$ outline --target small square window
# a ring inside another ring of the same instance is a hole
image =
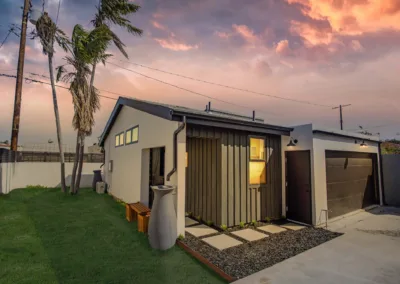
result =
[[[263,160],[265,159],[264,154],[264,139],[252,138],[250,138],[250,159],[253,160]]]

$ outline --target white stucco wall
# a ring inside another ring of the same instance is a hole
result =
[[[1,186],[0,193],[8,193],[13,190],[19,188],[24,188],[29,185],[40,185],[48,187],[60,187],[60,162],[19,162],[17,163],[0,163],[0,178]],[[84,163],[83,165],[81,183],[81,187],[91,187],[93,178],[93,170],[100,170],[101,163]],[[66,184],[69,186],[70,184],[73,163],[65,163]]]
[[[185,175],[184,160],[186,149],[186,129],[183,129],[178,136],[178,169],[176,173],[171,176],[171,180],[167,182],[166,177],[173,167],[173,133],[179,127],[179,122],[167,120],[126,106],[123,106],[104,144],[105,154],[105,179],[111,194],[127,203],[140,202],[148,205],[149,185],[149,148],[165,147],[165,184],[177,186],[178,190],[175,194],[175,205],[177,213],[178,227],[178,234],[184,234],[185,198]],[[115,135],[139,124],[139,139],[138,143],[115,147]],[[111,159],[113,162],[113,168],[111,173],[108,169],[108,164]]]
[[[326,169],[325,154],[326,150],[371,153],[377,154],[379,167],[379,154],[378,142],[374,142],[366,141],[368,147],[360,147],[361,139],[362,135],[356,133],[357,138],[353,138],[341,137],[334,135],[318,133],[313,133],[313,127],[311,123],[306,125],[296,126],[291,133],[291,137],[298,140],[297,146],[287,147],[290,137],[282,137],[282,160],[285,161],[285,151],[291,151],[310,150],[311,168],[312,211],[312,219],[313,225],[317,225],[325,223],[326,218],[324,209],[327,209],[327,202]],[[283,215],[286,215],[286,177],[285,166],[283,166],[282,176],[283,184]],[[380,170],[378,170],[380,200],[382,201],[382,193],[380,179]],[[355,143],[356,139],[360,143]]]

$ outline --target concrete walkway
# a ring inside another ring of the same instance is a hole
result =
[[[400,209],[379,207],[369,212],[361,212],[332,223],[328,229],[345,233],[344,235],[259,272],[242,279],[233,283],[270,284],[315,284],[319,283],[330,284],[341,283],[346,284],[370,284],[381,283],[396,284],[400,283]]]

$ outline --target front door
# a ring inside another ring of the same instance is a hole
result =
[[[164,146],[159,148],[151,148],[150,151],[149,184],[150,188],[149,189],[149,208],[152,208],[153,200],[154,202],[154,193],[152,189],[151,190],[151,186],[160,185],[164,185],[164,174],[165,162],[164,164],[165,156],[165,150]]]
[[[286,183],[287,203],[287,218],[296,221],[308,224],[312,224],[312,213],[311,208],[312,204],[311,199],[311,174],[310,151],[288,151],[286,154]]]

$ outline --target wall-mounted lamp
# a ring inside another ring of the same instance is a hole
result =
[[[290,137],[290,141],[287,145],[288,147],[297,146],[295,145],[299,142],[298,141],[297,139],[292,139],[294,138]]]
[[[360,147],[363,148],[369,147],[368,146],[363,139],[361,143],[360,142]],[[355,142],[355,144],[358,144],[359,143],[356,139]]]

